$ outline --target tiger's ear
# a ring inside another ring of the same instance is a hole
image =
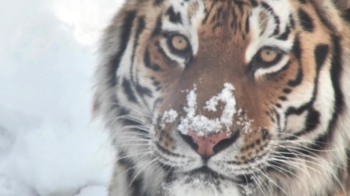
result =
[[[342,11],[346,10],[350,8],[350,0],[333,0],[336,7],[341,11]]]

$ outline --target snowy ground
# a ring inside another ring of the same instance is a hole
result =
[[[96,63],[95,44],[101,29],[121,4],[123,0],[30,0],[14,0],[12,1],[0,1],[0,140],[0,196],[106,196],[108,183],[112,170],[114,153],[109,144],[108,137],[98,122],[91,123],[90,111],[92,92],[92,73]]]

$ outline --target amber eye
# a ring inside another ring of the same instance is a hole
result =
[[[261,50],[259,56],[260,56],[260,60],[265,63],[270,63],[275,62],[279,55],[275,50],[269,48],[265,48]]]
[[[279,62],[286,57],[287,57],[288,53],[288,52],[281,49],[277,47],[266,46],[266,47],[261,48],[254,56],[249,64],[248,68],[252,73],[261,68],[265,69],[276,65],[279,65]]]
[[[172,43],[173,48],[179,51],[183,51],[183,50],[187,49],[189,44],[187,40],[184,36],[180,35],[177,35],[173,36],[171,40],[171,45]]]

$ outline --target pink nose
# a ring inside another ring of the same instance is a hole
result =
[[[227,147],[235,141],[238,137],[237,133],[233,136],[227,133],[221,132],[214,135],[206,136],[198,136],[198,134],[194,131],[189,131],[188,134],[192,139],[195,144],[189,144],[192,146],[198,146],[197,151],[201,156],[206,157],[210,157]],[[189,143],[188,139],[187,142]]]

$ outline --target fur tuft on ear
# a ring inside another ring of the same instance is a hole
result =
[[[333,0],[336,7],[341,11],[342,11],[346,10],[350,8],[350,0]]]

